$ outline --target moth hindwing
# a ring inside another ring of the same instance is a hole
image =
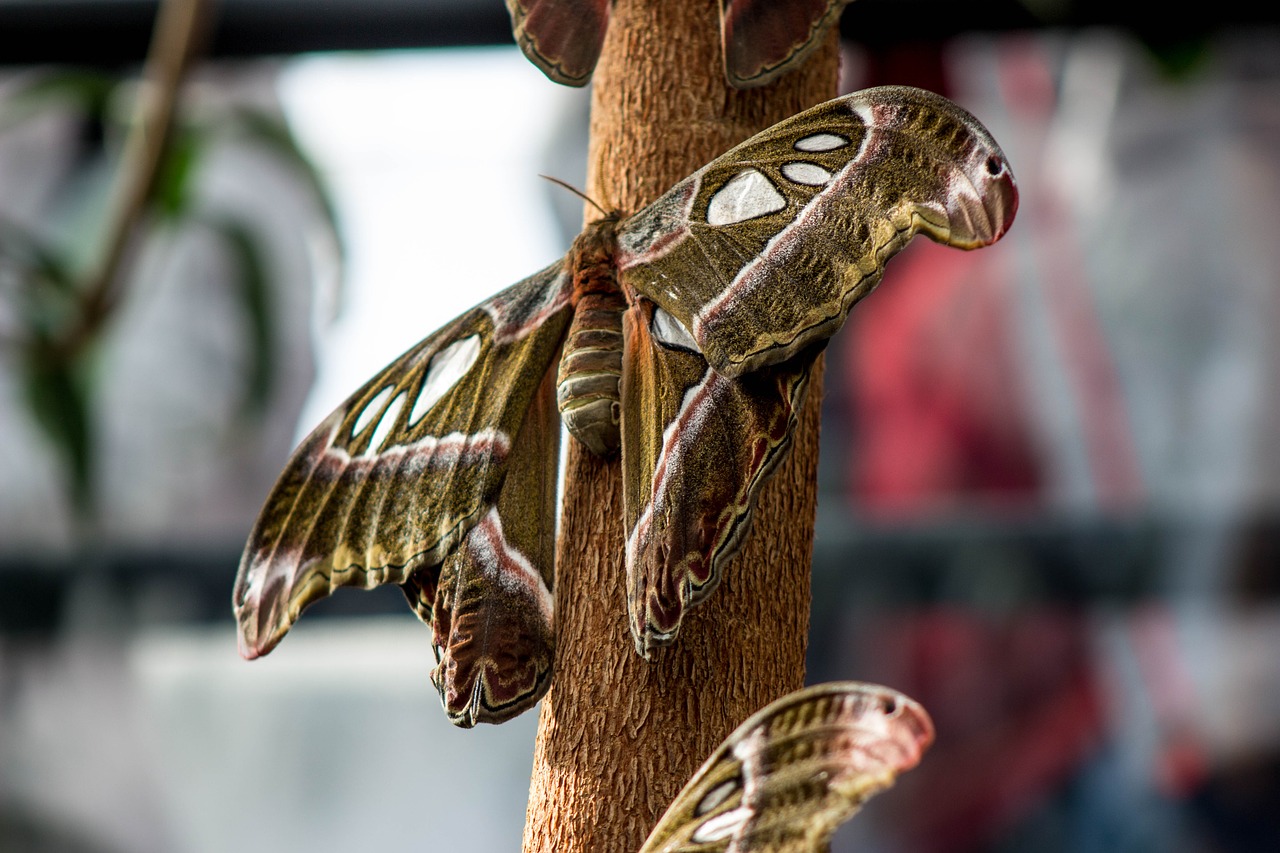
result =
[[[707,596],[745,535],[753,503],[768,475],[788,447],[796,409],[807,383],[808,365],[856,302],[878,285],[887,262],[918,233],[960,249],[989,245],[1008,230],[1018,203],[1011,171],[1000,148],[976,119],[939,95],[904,87],[884,87],[837,98],[775,125],[714,160],[617,227],[617,280],[629,303],[623,370],[622,421],[629,621],[640,653],[674,640],[685,609]]]
[[[837,827],[851,817],[866,799],[889,787],[900,773],[915,766],[933,738],[933,726],[926,712],[916,702],[888,688],[854,682],[838,682],[814,686],[784,696],[747,720],[726,739],[676,797],[642,847],[640,853],[706,853],[731,850],[735,853],[822,853]]]

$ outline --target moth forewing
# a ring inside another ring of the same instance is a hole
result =
[[[933,727],[926,712],[912,700],[888,688],[855,682],[822,684],[786,695],[747,720],[721,744],[671,803],[639,853],[671,853],[732,850],[736,853],[822,853],[836,828],[855,813],[866,799],[890,786],[898,774],[915,766],[933,738]]]
[[[403,584],[422,571],[414,586],[432,585],[432,571],[492,506],[505,477],[514,436],[519,432],[533,398],[558,353],[570,310],[567,277],[558,263],[487,300],[415,346],[368,382],[314,431],[294,453],[266,501],[247,544],[233,593],[242,654],[251,658],[267,653],[284,635],[306,605],[345,585],[368,588],[383,583]],[[420,406],[424,394],[434,399]]]
[[[1017,207],[1016,187],[1005,157],[987,131],[969,113],[938,95],[906,87],[880,87],[834,99],[777,124],[725,153],[619,227],[619,268],[621,281],[654,301],[691,331],[701,352],[718,372],[734,377],[786,360],[839,329],[852,305],[879,282],[885,264],[918,232],[963,249],[991,244],[1007,231]]]

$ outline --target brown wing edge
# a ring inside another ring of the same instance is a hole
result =
[[[505,0],[512,20],[513,35],[525,56],[552,81],[572,87],[582,87],[590,81],[602,50],[613,0]]]

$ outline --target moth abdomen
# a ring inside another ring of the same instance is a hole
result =
[[[562,419],[570,433],[596,455],[607,457],[616,453],[620,445],[620,424],[621,412],[620,389],[623,348],[621,317],[626,304],[621,292],[615,291],[589,291],[580,296],[562,353],[557,382],[557,400]]]

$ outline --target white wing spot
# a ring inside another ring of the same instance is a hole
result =
[[[794,143],[795,150],[805,152],[822,152],[835,150],[846,146],[850,143],[849,139],[840,135],[831,133],[819,133],[801,138]]]
[[[433,356],[408,421],[411,428],[472,368],[480,353],[481,343],[478,335],[472,335],[444,347]]]
[[[732,779],[721,784],[710,791],[697,805],[695,811],[697,815],[707,814],[725,802],[732,794],[738,790],[739,785],[737,779]]]
[[[739,173],[722,186],[711,198],[707,210],[707,223],[713,226],[729,225],[755,218],[784,209],[787,201],[765,175],[752,168]]]
[[[821,186],[827,184],[832,179],[832,173],[816,164],[805,162],[791,162],[783,165],[781,171],[784,177],[795,183],[812,186]]]
[[[700,352],[696,342],[686,327],[677,319],[660,307],[655,307],[651,328],[651,333],[658,342],[670,347],[693,352]]]
[[[730,837],[752,817],[752,810],[745,805],[708,819],[695,829],[690,840],[696,843],[707,843],[722,840]]]
[[[405,402],[406,395],[403,391],[386,408],[376,428],[365,453],[366,457],[374,455],[382,449],[382,444],[386,442],[395,425],[399,414]]]
[[[353,439],[365,430],[381,412],[395,386],[387,386],[380,390],[364,407],[352,428],[351,435]]]

